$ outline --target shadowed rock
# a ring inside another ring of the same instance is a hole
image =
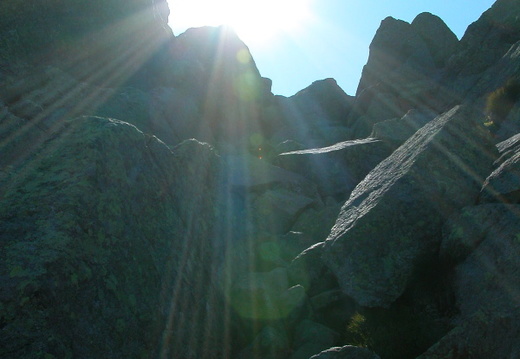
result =
[[[391,148],[383,142],[373,138],[369,138],[361,140],[345,141],[327,147],[288,152],[280,154],[275,161],[279,166],[302,175],[316,183],[322,196],[334,196],[343,199],[350,193],[357,183],[361,181],[368,172],[391,153]]]
[[[480,117],[466,107],[456,107],[426,125],[389,157],[377,166],[355,189],[343,207],[329,238],[324,242],[323,262],[334,272],[343,291],[364,306],[387,306],[400,296],[422,260],[433,255],[440,243],[440,225],[455,211],[469,204],[475,203],[482,182],[496,156],[496,151],[485,130],[475,123]]]
[[[353,346],[346,346],[342,347],[336,347],[328,349],[318,354],[311,357],[310,359],[380,359],[377,355],[367,349]]]
[[[216,156],[209,146],[194,141],[180,145],[173,152],[155,137],[145,135],[127,123],[101,118],[86,117],[64,122],[40,150],[12,169],[4,185],[0,205],[0,245],[1,309],[10,320],[3,322],[0,356],[33,357],[37,352],[56,357],[130,357],[146,348],[153,352],[162,352],[178,357],[185,357],[203,350],[203,342],[215,340],[217,336],[200,337],[189,344],[193,333],[204,333],[204,323],[218,323],[204,313],[219,313],[211,284],[213,249],[211,240],[214,220],[212,209],[215,198]],[[208,319],[200,322],[184,321],[184,315]]]

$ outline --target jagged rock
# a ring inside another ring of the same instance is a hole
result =
[[[322,253],[323,243],[319,243],[309,248],[304,251],[293,260],[288,268],[289,281],[291,285],[300,285],[304,287],[309,296],[313,296],[319,293],[333,289],[337,289],[338,285],[336,280],[321,258]]]
[[[302,213],[298,218],[292,228],[293,231],[301,233],[308,239],[306,247],[301,249],[298,253],[295,253],[291,259],[293,259],[305,249],[319,242],[322,242],[329,235],[330,230],[333,226],[341,208],[341,203],[333,203],[335,204],[325,206],[324,208],[320,209],[311,208]]]
[[[448,86],[453,95],[473,98],[484,95],[505,83],[512,71],[518,72],[514,63],[509,58],[519,51],[511,52],[512,46],[520,40],[520,26],[517,20],[520,13],[520,5],[514,0],[499,0],[475,22],[469,26],[460,42],[459,49],[456,53],[448,62],[444,76],[444,84]]]
[[[472,318],[451,331],[417,359],[449,359],[468,358],[483,359],[492,357],[501,358],[515,358],[520,351],[520,346],[518,340],[520,333],[520,329],[518,325],[520,318],[519,314],[511,315],[490,316],[484,312],[480,312]]]
[[[113,120],[89,117],[66,121],[44,145],[39,152],[27,157],[13,169],[3,189],[0,205],[0,252],[1,300],[3,323],[0,356],[33,357],[37,353],[51,357],[67,357],[110,356],[116,358],[132,356],[146,348],[160,348],[172,356],[185,357],[202,352],[205,344],[218,339],[219,329],[204,325],[218,325],[219,305],[212,288],[212,248],[213,214],[216,156],[209,147],[195,142],[181,145],[173,152],[154,137],[145,135],[129,124]],[[193,333],[203,333],[206,329],[213,334],[207,337],[193,337]],[[202,320],[196,323],[183,319],[198,317]]]
[[[222,195],[230,197],[229,206],[224,211],[235,217],[234,221],[242,228],[235,230],[236,234],[251,235],[251,232],[265,231],[275,234],[283,234],[289,231],[301,212],[310,207],[321,208],[322,202],[313,183],[301,176],[270,164],[265,161],[248,155],[238,156],[229,156],[222,156],[223,164],[223,182],[220,186],[230,191]],[[241,225],[245,222],[250,224],[251,228],[247,228]]]
[[[310,359],[380,359],[377,355],[367,349],[353,346],[345,346],[343,347],[337,347],[331,348],[311,357]]]
[[[321,324],[314,322],[310,320],[303,320],[296,328],[293,341],[294,341],[294,346],[298,348],[308,343],[313,343],[322,344],[325,349],[334,346],[337,342],[340,336],[337,332]]]
[[[451,235],[443,239],[443,251],[445,256],[461,263],[456,267],[454,284],[457,301],[461,314],[457,327],[450,332],[419,358],[457,358],[465,355],[474,358],[501,357],[513,357],[520,352],[518,337],[520,333],[519,319],[520,311],[517,290],[520,286],[519,278],[520,268],[519,256],[520,250],[519,236],[520,232],[520,224],[518,220],[520,209],[519,205],[487,204],[466,208],[462,213],[451,225]]]
[[[479,203],[501,202],[508,203],[520,203],[520,146],[517,146],[511,150],[512,154],[507,154],[507,159],[502,155],[500,160],[504,161],[500,165],[486,180],[483,185],[479,201]]]
[[[444,67],[449,58],[455,53],[459,42],[456,36],[449,28],[442,19],[428,12],[424,12],[416,16],[414,20],[412,21],[411,26],[423,40],[428,48],[433,58],[436,67],[440,68]]]
[[[0,6],[0,11],[3,15],[0,21],[0,63],[15,64],[23,60],[36,65],[43,64],[57,64],[74,72],[77,76],[86,78],[90,81],[100,83],[120,84],[132,77],[139,78],[134,84],[161,81],[155,64],[163,54],[164,46],[173,40],[173,33],[167,25],[169,12],[166,0],[135,0],[123,2],[117,0],[101,1],[69,1],[66,6],[56,2],[31,1],[3,1]]]
[[[287,270],[283,268],[277,268],[269,272],[251,272],[243,274],[232,284],[230,292],[228,294],[228,300],[233,309],[244,319],[260,322],[266,322],[285,319],[294,314],[294,311],[300,312],[304,309],[306,301],[305,293],[302,287],[298,286],[289,287]]]
[[[374,125],[371,137],[381,140],[397,147],[403,143],[428,122],[439,115],[435,112],[426,110],[422,111],[418,110],[411,110],[406,113],[406,115],[399,119],[393,119],[380,122]]]
[[[323,246],[323,261],[335,275],[343,291],[363,306],[387,306],[400,296],[422,260],[434,254],[440,242],[440,226],[455,211],[476,201],[483,177],[489,172],[496,153],[488,134],[478,123],[479,115],[465,107],[456,107],[426,125],[390,156],[382,162],[356,187],[343,207],[335,225]]]
[[[239,356],[240,359],[266,358],[271,359],[285,359],[289,350],[289,339],[284,331],[274,327],[266,326],[255,338],[252,344],[241,352]]]
[[[458,305],[463,316],[469,317],[479,311],[496,315],[500,313],[509,314],[520,311],[520,304],[514,299],[514,294],[510,292],[513,288],[520,288],[519,276],[520,270],[520,264],[518,257],[520,250],[520,224],[518,220],[520,209],[518,205],[489,204],[471,207],[462,212],[466,220],[474,223],[473,231],[464,230],[464,224],[454,229],[463,228],[459,236],[461,244],[473,249],[468,256],[456,269],[455,285]],[[442,245],[447,251],[457,243],[451,238],[452,245]],[[473,234],[475,239],[468,238]],[[471,242],[471,248],[466,244]]]
[[[275,163],[286,169],[300,174],[318,185],[318,189],[323,197],[333,196],[344,199],[363,178],[366,174],[391,153],[391,148],[382,142],[373,138],[341,142],[331,146],[284,153],[277,156]]]
[[[325,146],[348,139],[350,135],[345,126],[347,117],[351,109],[354,98],[348,95],[339,87],[334,79],[326,79],[313,83],[290,98],[278,97],[283,123],[274,136],[274,141],[292,140],[303,144],[307,147]]]
[[[455,36],[447,26],[436,16],[426,13],[422,13],[410,24],[406,22],[388,17],[381,24],[370,46],[370,52],[368,61],[364,68],[356,94],[354,109],[349,116],[348,123],[352,128],[356,138],[368,136],[374,124],[386,120],[394,118],[400,118],[411,109],[432,109],[438,112],[442,112],[448,109],[445,104],[447,100],[452,98],[438,88],[436,77],[441,67],[454,50],[457,40]]]
[[[270,130],[270,118],[267,108],[276,101],[270,90],[270,80],[262,78],[247,47],[230,27],[206,27],[190,29],[176,38],[173,50],[173,80],[177,87],[186,90],[191,94],[200,99],[201,115],[201,125],[209,127],[216,141],[215,145],[222,151],[235,153],[246,152],[258,146],[257,142],[262,143],[263,139]],[[253,141],[257,137],[260,141]]]

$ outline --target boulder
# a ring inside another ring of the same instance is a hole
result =
[[[322,258],[323,242],[321,242],[310,247],[301,253],[293,260],[288,268],[289,282],[292,285],[301,285],[305,290],[309,296],[312,296],[338,287],[337,281],[333,274],[324,263]]]
[[[445,252],[456,246],[465,246],[470,253],[456,269],[455,286],[457,302],[463,316],[469,317],[479,311],[496,314],[502,313],[509,314],[520,311],[520,306],[515,288],[520,288],[519,276],[520,270],[520,262],[517,257],[520,252],[520,224],[518,220],[520,209],[519,205],[488,204],[471,207],[464,210],[463,215],[466,223],[461,223],[455,230],[459,236],[448,238],[448,243],[443,243],[443,248]],[[473,231],[464,230],[468,222],[474,223]]]
[[[520,318],[519,314],[511,315],[489,316],[485,312],[480,312],[471,319],[456,327],[423,354],[416,359],[445,359],[468,358],[483,359],[492,357],[501,358],[513,358],[517,357],[520,350],[518,339],[520,335],[520,329],[518,325]]]
[[[415,17],[411,24],[411,26],[422,39],[427,46],[437,68],[443,68],[449,59],[455,52],[457,49],[459,41],[454,33],[449,28],[442,19],[428,12],[423,12]]]
[[[452,48],[445,48],[445,52],[441,51],[437,45],[440,41],[452,47],[454,36],[444,23],[439,19],[430,14],[420,14],[412,24],[389,17],[383,20],[370,46],[370,51],[367,63],[364,67],[357,91],[354,105],[347,122],[352,129],[354,138],[360,138],[368,136],[374,124],[386,120],[394,118],[400,118],[411,109],[433,109],[438,112],[442,112],[446,110],[444,95],[437,88],[436,75]],[[428,35],[430,30],[442,37],[432,42],[432,35]]]
[[[376,123],[373,128],[371,137],[381,140],[393,146],[397,147],[403,143],[415,133],[419,129],[439,115],[437,113],[430,110],[409,110],[401,119],[392,119]]]
[[[353,346],[346,346],[342,347],[334,347],[326,350],[318,354],[311,357],[310,359],[380,359],[377,355],[367,349]]]
[[[324,197],[332,196],[344,200],[352,190],[374,167],[391,153],[391,148],[383,142],[373,138],[368,138],[361,140],[354,140],[337,143],[331,146],[283,153],[276,157],[275,163],[281,167],[300,174],[317,184],[320,194]]]
[[[465,208],[459,218],[451,224],[451,235],[444,238],[442,247],[445,257],[450,257],[456,263],[454,285],[457,303],[460,310],[460,317],[457,321],[458,325],[425,353],[419,359],[440,358],[457,358],[464,356],[475,358],[499,357],[504,358],[515,357],[520,351],[518,339],[520,332],[520,305],[518,299],[520,264],[519,260],[520,246],[520,225],[518,219],[520,209],[518,205],[487,204]]]
[[[479,203],[504,202],[505,203],[520,203],[520,146],[517,146],[506,154],[501,156],[500,160],[503,161],[500,165],[484,182],[479,200]]]
[[[364,306],[388,306],[402,294],[414,273],[425,259],[434,255],[440,243],[440,229],[443,222],[462,207],[475,203],[482,182],[496,157],[496,150],[486,130],[478,124],[480,116],[467,107],[456,107],[427,124],[366,176],[364,180],[356,187],[343,207],[330,235],[323,245],[323,262],[335,275],[343,291]]]
[[[248,48],[229,26],[193,28],[178,36],[173,46],[171,60],[174,64],[170,70],[174,87],[181,89],[199,99],[200,109],[199,125],[208,127],[215,140],[214,144],[221,152],[244,153],[258,146],[256,139],[265,138],[270,119],[267,109],[275,100],[270,90],[270,82],[261,77]]]
[[[443,75],[443,84],[448,87],[453,96],[473,98],[483,96],[488,92],[504,84],[513,71],[517,73],[515,62],[509,58],[519,51],[512,51],[512,46],[520,40],[520,26],[517,19],[520,14],[520,6],[515,0],[500,0],[495,2],[490,9],[483,13],[477,21],[470,25],[460,41],[459,49],[448,62]]]
[[[173,41],[173,34],[168,25],[169,9],[166,0],[135,0],[123,2],[117,0],[71,1],[65,6],[59,2],[43,2],[31,0],[29,1],[3,1],[0,7],[0,11],[3,15],[0,21],[0,63],[13,65],[22,62],[27,62],[33,66],[53,64],[73,72],[78,78],[88,78],[91,82],[116,85],[129,81],[136,85],[145,87],[162,81],[160,74],[164,69],[162,61],[169,43]]]
[[[267,358],[272,359],[282,359],[286,358],[289,351],[289,345],[290,347],[289,339],[284,331],[278,328],[271,326],[265,326],[255,338],[254,341],[239,354],[239,359]]]
[[[0,356],[30,358],[40,355],[48,357],[103,357],[124,358],[158,348],[168,355],[179,357],[201,356],[205,343],[222,342],[223,328],[218,329],[222,307],[212,289],[213,255],[214,191],[217,169],[216,155],[210,147],[194,142],[181,145],[173,152],[155,137],[146,135],[127,123],[103,118],[83,117],[64,121],[37,151],[13,166],[2,186],[0,201],[0,260],[2,328]],[[207,336],[194,336],[193,333],[212,333]],[[201,318],[196,323],[187,318]],[[215,357],[221,350],[214,350]]]
[[[267,324],[282,321],[290,328],[305,314],[309,311],[308,301],[304,288],[298,285],[289,287],[287,270],[284,268],[277,268],[269,272],[250,272],[239,275],[233,282],[229,284],[229,289],[226,294],[226,298],[230,306],[240,317],[243,323],[252,323],[254,327],[261,323]]]
[[[348,130],[344,127],[354,99],[352,96],[348,96],[337,84],[335,80],[329,79],[317,81],[289,98],[279,96],[277,98],[281,115],[283,120],[273,138],[275,142],[290,140],[303,144],[307,147],[324,146],[348,139],[349,135]]]

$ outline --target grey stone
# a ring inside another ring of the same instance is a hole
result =
[[[328,349],[318,354],[311,357],[310,359],[380,359],[377,355],[367,349],[358,347],[350,346],[345,346],[343,347],[336,347]]]
[[[343,291],[363,306],[388,306],[402,294],[420,260],[434,255],[437,247],[440,243],[440,228],[443,222],[462,207],[472,204],[476,201],[481,184],[496,157],[496,148],[492,143],[487,132],[476,123],[479,116],[467,108],[456,107],[426,125],[373,170],[366,177],[355,189],[343,207],[330,235],[323,244],[323,261],[334,273]]]
[[[391,148],[386,144],[374,138],[368,138],[361,140],[344,141],[331,146],[283,153],[276,157],[275,163],[283,168],[300,174],[317,184],[319,192],[323,197],[334,196],[344,199],[363,178],[366,174],[391,153]]]

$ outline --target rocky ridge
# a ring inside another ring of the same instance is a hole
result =
[[[226,27],[191,29],[175,38],[167,26],[169,9],[163,0],[45,2],[9,0],[0,3],[0,203],[0,358],[260,358],[283,359],[333,358],[513,358],[520,352],[518,341],[519,237],[519,97],[499,123],[484,107],[489,94],[511,81],[520,81],[519,30],[520,7],[514,0],[499,0],[470,27],[460,42],[438,16],[421,13],[410,23],[391,18],[384,19],[370,47],[370,55],[355,96],[346,95],[333,79],[319,80],[289,98],[272,95],[270,79],[262,78],[246,45]]]

